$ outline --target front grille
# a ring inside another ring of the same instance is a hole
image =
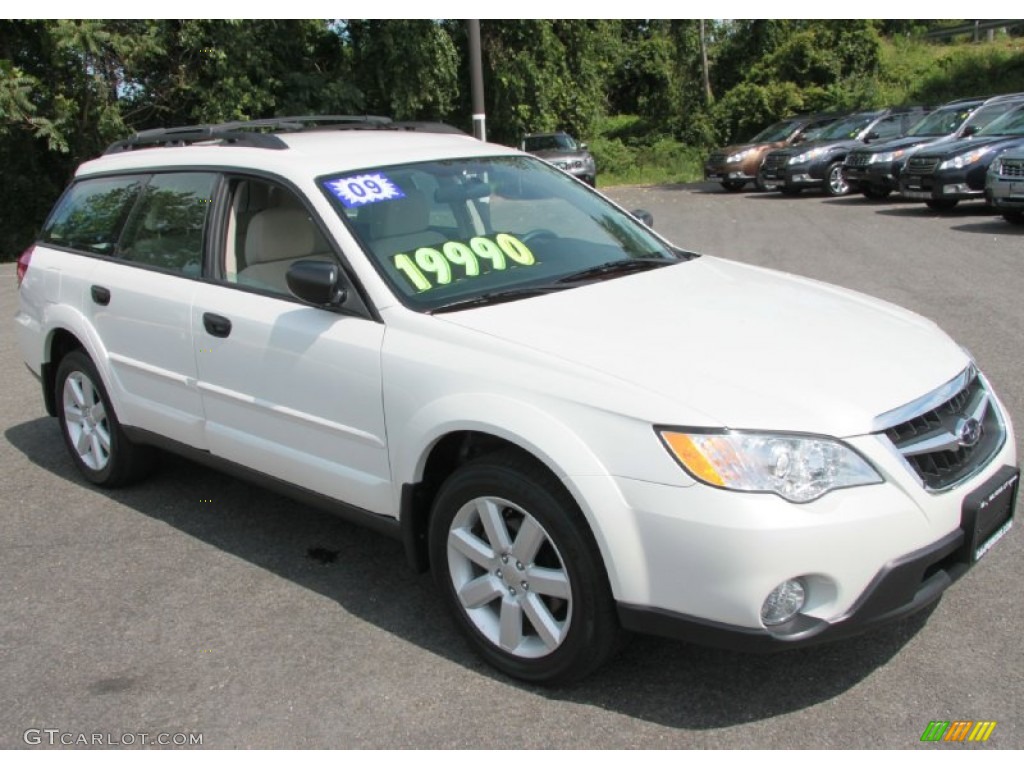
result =
[[[783,154],[769,153],[763,162],[763,168],[766,170],[777,170],[785,167],[789,159],[789,155]]]
[[[1015,178],[1024,178],[1024,160],[1013,159],[1001,160],[1001,166],[999,175],[1002,177]]]
[[[864,152],[853,152],[847,156],[845,163],[847,166],[854,167],[865,167],[869,164],[872,154]]]
[[[885,435],[929,490],[943,490],[961,482],[987,463],[1001,447],[1005,439],[1005,429],[994,399],[982,379],[973,367],[962,377],[966,383],[944,401],[925,411],[886,429]]]
[[[907,162],[905,172],[912,175],[920,175],[932,173],[936,168],[940,162],[940,158],[933,156],[912,156]]]

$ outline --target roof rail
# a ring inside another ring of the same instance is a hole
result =
[[[234,146],[270,149],[287,149],[289,145],[273,134],[316,130],[369,129],[417,131],[439,133],[465,133],[444,123],[411,121],[393,122],[389,117],[368,115],[357,116],[345,115],[308,115],[282,117],[155,129],[140,131],[128,138],[112,143],[103,154],[111,154],[145,148],[183,146],[206,142],[219,142],[221,146]]]
[[[1016,93],[1012,93],[996,95],[986,99],[983,103],[987,104],[998,103],[1008,101],[1024,100],[1024,92],[1018,92]]]

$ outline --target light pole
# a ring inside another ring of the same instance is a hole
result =
[[[486,141],[486,120],[484,99],[480,31],[480,21],[472,19],[468,21],[469,58],[471,79],[473,135],[481,141]]]

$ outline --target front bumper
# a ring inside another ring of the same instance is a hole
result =
[[[844,615],[830,621],[801,614],[785,624],[768,629],[731,626],[663,610],[618,603],[621,626],[630,631],[663,636],[711,646],[751,652],[771,652],[821,643],[855,635],[914,614],[935,603],[947,588],[967,572],[988,549],[1009,530],[1015,508],[1020,473],[1016,467],[1005,466],[965,501],[959,528],[934,543],[886,563],[878,572],[852,608]],[[987,505],[979,511],[978,506],[999,490],[1002,494],[994,500],[998,507]],[[996,512],[983,519],[985,512]]]
[[[630,630],[742,650],[764,651],[802,646],[853,635],[919,611],[933,603],[988,550],[978,551],[986,541],[995,542],[1009,526],[1014,509],[1018,474],[1012,427],[1008,423],[1005,442],[984,468],[957,488],[934,493],[917,484],[904,463],[880,436],[868,435],[847,440],[879,470],[885,483],[832,492],[809,504],[791,504],[771,494],[736,493],[701,485],[676,487],[619,477],[615,479],[623,505],[616,517],[621,525],[616,538],[633,543],[627,557],[607,559],[621,622]],[[782,625],[766,627],[759,616],[764,599],[779,583],[796,577],[804,583],[808,600],[797,617]],[[978,516],[979,499],[988,499],[998,489],[998,502],[988,502],[990,513]]]
[[[903,197],[913,200],[965,200],[983,197],[985,193],[984,187],[973,183],[971,176],[977,174],[968,174],[967,169],[947,169],[919,176],[912,175],[905,173],[900,175],[899,188],[900,193]]]
[[[899,188],[898,174],[900,169],[893,163],[875,163],[870,165],[856,167],[844,166],[844,176],[853,188],[863,189],[869,187],[875,189],[894,191]]]
[[[812,161],[806,163],[786,165],[780,168],[764,168],[761,172],[762,181],[768,189],[783,187],[789,189],[819,188],[825,186],[828,163]]]
[[[704,177],[705,181],[714,182],[742,182],[746,183],[756,181],[756,176],[744,170],[740,163],[732,164],[705,164],[704,169]]]
[[[988,202],[999,210],[1024,210],[1024,178],[1018,179],[995,179],[988,184],[985,191],[985,196]]]

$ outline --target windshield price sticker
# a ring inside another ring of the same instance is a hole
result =
[[[372,173],[332,180],[325,182],[326,188],[347,208],[353,208],[372,203],[404,198],[405,194],[397,185],[381,173]]]
[[[447,285],[464,277],[470,278],[515,266],[530,266],[537,262],[530,250],[522,241],[510,234],[500,233],[491,238],[482,236],[472,238],[468,243],[452,240],[436,247],[420,247],[413,254],[399,253],[394,255],[392,262],[417,292],[422,292],[440,286]]]

